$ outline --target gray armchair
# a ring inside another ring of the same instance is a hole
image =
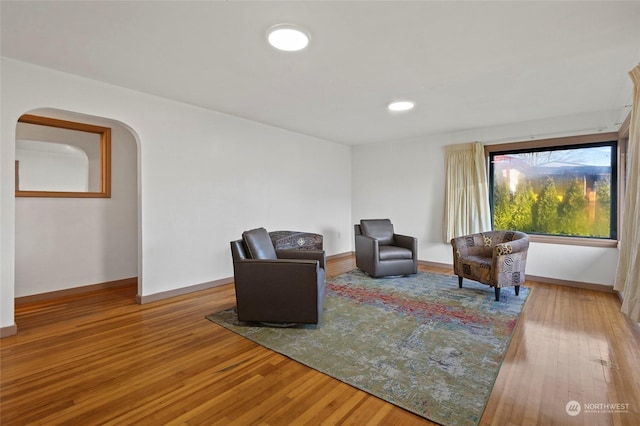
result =
[[[321,318],[325,296],[325,252],[320,250],[298,250],[294,249],[280,250],[275,249],[268,233],[263,227],[242,233],[242,239],[230,242],[233,261],[238,318],[242,322],[259,322],[271,325],[317,324]]]
[[[355,250],[357,267],[372,277],[417,274],[417,239],[406,235],[395,234],[393,225],[389,219],[362,219],[359,224],[354,225],[355,233]]]

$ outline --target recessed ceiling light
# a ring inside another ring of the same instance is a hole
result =
[[[399,101],[394,101],[389,103],[387,106],[388,110],[394,112],[401,112],[408,111],[414,108],[415,104],[413,101],[407,100],[397,100]]]
[[[268,40],[271,45],[279,50],[288,51],[298,51],[304,49],[309,43],[309,35],[303,30],[293,25],[287,24],[280,24],[271,28],[268,32]]]

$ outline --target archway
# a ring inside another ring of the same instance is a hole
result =
[[[138,281],[138,294],[141,293],[140,219],[139,137],[129,126],[116,120],[49,108],[39,108],[27,112],[29,114],[111,128],[111,198],[77,198],[17,197],[15,219],[15,299],[39,295],[59,295],[72,288],[75,292],[84,287],[117,285],[134,280]]]

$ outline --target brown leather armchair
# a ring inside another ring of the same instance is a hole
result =
[[[357,267],[372,277],[417,274],[417,238],[394,233],[393,225],[389,219],[362,219],[359,224],[354,225],[355,233],[355,250]]]
[[[322,314],[325,296],[325,252],[318,250],[298,250],[294,249],[280,250],[275,249],[268,233],[263,227],[242,233],[243,239],[230,242],[233,261],[238,318],[242,322],[261,322],[269,325],[318,324]]]
[[[463,277],[495,287],[495,300],[499,301],[501,288],[507,286],[515,286],[515,295],[519,294],[520,284],[525,282],[525,272],[529,240],[528,235],[522,232],[498,230],[461,236],[452,239],[454,273],[458,276],[460,289],[462,286]]]

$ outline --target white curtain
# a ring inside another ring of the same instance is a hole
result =
[[[621,242],[615,280],[614,289],[623,292],[623,301],[621,311],[627,315],[632,321],[640,322],[640,258],[639,254],[640,240],[640,184],[640,64],[630,72],[634,85],[634,93],[629,132],[629,137],[627,155],[627,180],[624,211],[622,218]]]
[[[483,145],[477,142],[458,145],[445,146],[445,165],[446,169],[445,184],[445,201],[443,225],[444,233],[444,242],[448,243],[452,238],[464,235],[491,230],[491,220],[489,203],[488,180]]]

